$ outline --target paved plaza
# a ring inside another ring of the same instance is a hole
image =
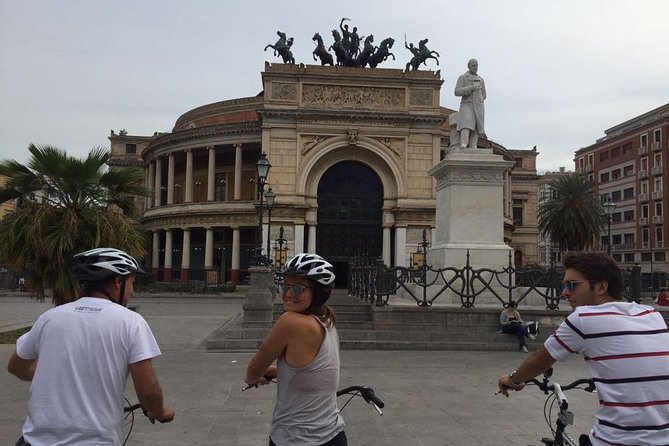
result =
[[[372,386],[386,404],[382,417],[360,399],[354,399],[343,411],[350,445],[440,445],[538,445],[540,437],[549,433],[543,417],[544,396],[536,388],[530,387],[508,399],[495,395],[497,378],[501,373],[513,370],[525,356],[516,352],[386,351],[342,351],[341,387],[357,384]],[[276,391],[271,385],[241,393],[245,368],[253,352],[206,353],[202,343],[213,331],[241,314],[243,300],[234,298],[157,298],[137,297],[134,302],[153,329],[164,353],[154,362],[168,401],[176,410],[175,422],[163,425],[152,425],[142,416],[137,417],[128,445],[230,445],[259,446],[267,444],[267,433]],[[29,384],[18,380],[4,370],[14,346],[0,344],[0,360],[3,365],[0,379],[0,444],[12,444],[19,435],[27,404]],[[30,321],[51,306],[14,296],[0,298],[0,329]],[[576,418],[574,433],[588,430],[598,403],[596,395],[578,391],[567,393]],[[576,357],[556,367],[555,378],[562,383],[587,375],[583,361]],[[136,397],[130,383],[126,394],[133,403]]]

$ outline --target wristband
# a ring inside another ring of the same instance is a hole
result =
[[[517,372],[516,370],[515,370],[508,374],[510,380],[513,384],[517,386],[521,384],[520,383],[516,383],[513,379],[513,378]]]

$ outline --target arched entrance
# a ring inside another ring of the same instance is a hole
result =
[[[383,188],[380,178],[372,169],[361,163],[350,161],[344,161],[331,166],[322,176],[318,186],[318,225],[316,245],[318,253],[334,264],[337,279],[335,287],[343,287],[347,286],[348,262],[357,256],[381,257],[382,253],[382,222]]]

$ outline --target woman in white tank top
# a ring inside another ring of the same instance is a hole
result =
[[[330,295],[335,277],[332,265],[318,255],[302,253],[291,259],[281,273],[284,282],[279,286],[285,312],[277,321],[248,365],[245,380],[248,385],[268,384],[267,378],[277,378],[277,400],[270,427],[270,446],[298,445],[323,446],[347,446],[343,420],[336,405],[336,392],[339,385],[339,341],[336,329],[334,312],[326,303]],[[272,365],[276,359],[276,366]]]

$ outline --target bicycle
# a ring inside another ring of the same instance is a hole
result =
[[[339,397],[345,395],[351,395],[351,396],[340,409],[340,413],[344,409],[353,398],[357,396],[361,398],[366,402],[374,407],[381,417],[383,414],[382,409],[385,405],[381,399],[377,397],[372,387],[355,385],[343,388],[336,392],[336,396]],[[257,388],[259,385],[248,385],[242,389],[242,392],[252,388]],[[264,377],[271,383],[276,383],[273,377]]]
[[[542,443],[548,446],[579,446],[579,441],[573,439],[566,431],[567,426],[572,425],[574,421],[574,414],[568,410],[569,404],[564,392],[576,388],[589,392],[596,392],[596,388],[592,379],[578,379],[569,384],[563,386],[556,382],[550,382],[549,379],[552,375],[552,368],[545,372],[543,380],[532,379],[524,383],[527,385],[536,385],[542,392],[548,396],[544,404],[544,417],[553,434],[553,438],[545,437],[541,439]],[[554,430],[550,420],[552,414],[553,406],[557,402],[559,410],[556,421],[556,427]],[[586,385],[586,387],[578,387],[582,385]]]

